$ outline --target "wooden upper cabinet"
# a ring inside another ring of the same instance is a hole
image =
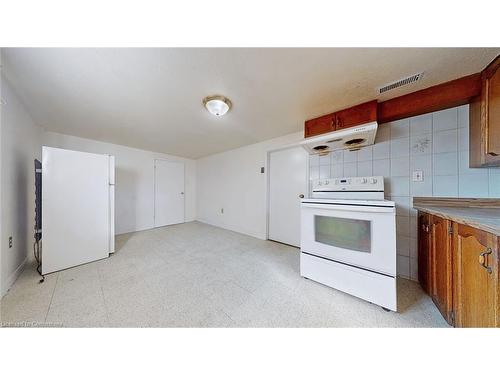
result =
[[[430,253],[431,249],[430,222],[431,215],[419,211],[418,218],[418,279],[421,286],[427,294],[431,294],[431,266],[430,262],[431,260]]]
[[[375,121],[377,121],[377,101],[375,100],[373,101],[367,102],[350,108],[335,112],[335,116],[336,130],[338,130],[363,124]]]
[[[500,55],[482,72],[481,78],[482,82],[482,88],[481,95],[473,99],[470,105],[470,167],[500,166]]]
[[[315,119],[309,120],[305,122],[304,134],[305,138],[318,135],[330,132],[335,130],[335,116],[332,112],[332,114],[325,115]]]
[[[456,311],[456,327],[499,327],[499,292],[498,287],[499,283],[498,276],[498,240],[496,236],[465,225],[455,223],[453,240],[455,253],[454,268],[454,311]]]
[[[452,309],[452,261],[451,246],[450,221],[440,217],[432,216],[431,223],[431,274],[430,278],[431,282],[431,296],[434,302],[445,319],[451,324],[453,324]]]
[[[375,100],[333,113],[309,120],[305,122],[304,135],[306,138],[346,128],[371,122],[377,121],[377,101]]]

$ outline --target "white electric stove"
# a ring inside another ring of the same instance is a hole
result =
[[[384,181],[382,176],[360,177],[313,180],[311,198],[303,199],[301,205],[301,248],[300,271],[302,276],[348,293],[394,311],[397,311],[396,280],[396,237],[395,202],[384,200]]]

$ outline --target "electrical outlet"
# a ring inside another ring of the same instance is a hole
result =
[[[13,240],[12,236],[9,236],[9,248],[12,248],[13,244]]]
[[[413,181],[416,182],[422,182],[423,180],[423,171],[419,170],[415,170],[417,171],[413,171]]]

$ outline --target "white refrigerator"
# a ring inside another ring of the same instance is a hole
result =
[[[42,257],[42,274],[46,274],[105,258],[114,252],[114,207],[115,163],[114,156],[75,151],[43,146],[42,151],[42,232],[43,238]]]

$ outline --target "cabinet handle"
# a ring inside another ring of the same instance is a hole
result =
[[[486,257],[492,253],[492,249],[491,248],[487,248],[487,250],[483,252],[479,255],[479,263],[482,267],[486,269],[488,273],[492,273],[492,271],[491,267],[487,266],[486,263]]]
[[[488,155],[493,156],[498,156],[500,155],[494,152],[488,152]]]
[[[422,230],[425,232],[429,232],[429,226],[424,224],[422,224]]]

